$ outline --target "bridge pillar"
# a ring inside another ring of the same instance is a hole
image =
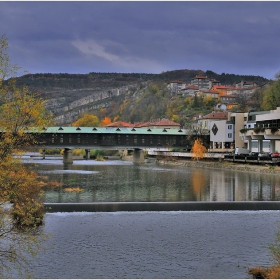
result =
[[[260,138],[258,141],[258,152],[260,152],[258,153],[263,152],[263,142]]]
[[[250,139],[252,138],[248,139],[247,146],[247,148],[250,152],[252,149],[252,139]]]
[[[86,160],[90,159],[90,149],[85,149],[85,158]]]
[[[66,164],[72,164],[73,162],[72,150],[70,149],[65,148],[64,150],[63,157],[63,163]]]
[[[144,163],[144,154],[143,150],[139,149],[134,149],[133,156],[133,162],[136,163]]]
[[[270,140],[270,151],[271,153],[275,153],[275,140]]]

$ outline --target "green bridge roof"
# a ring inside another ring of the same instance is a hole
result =
[[[32,132],[37,133],[35,132],[44,133],[58,133],[75,134],[79,133],[98,134],[102,133],[107,134],[109,133],[114,134],[153,134],[162,135],[166,134],[171,135],[186,135],[187,133],[185,129],[163,128],[130,128],[124,127],[116,128],[109,127],[111,128],[105,127],[49,127],[39,130],[35,128],[34,129],[30,129],[29,132]]]

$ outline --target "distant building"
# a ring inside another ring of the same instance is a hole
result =
[[[112,123],[106,126],[107,127],[117,127],[115,128],[124,127],[129,127],[133,128],[134,126],[133,124],[125,122],[119,121]]]
[[[240,137],[239,133],[240,129],[244,128],[246,121],[245,117],[247,113],[228,113],[228,117],[227,120],[212,120],[209,122],[210,132],[210,146],[213,151],[217,149],[232,149],[236,147],[244,147],[244,140]]]
[[[169,83],[168,82],[167,88],[171,90],[174,93],[178,93],[178,91],[179,91],[186,87],[186,83],[183,82],[179,80],[174,80],[176,81],[173,81]]]
[[[181,89],[181,91],[180,91],[183,96],[188,95],[190,96],[194,96],[200,92],[200,90],[198,86],[193,85],[189,85]]]
[[[230,102],[230,104],[235,103],[236,99],[236,97],[232,95],[224,95],[220,96],[220,99],[221,103],[225,104],[229,104]]]
[[[210,79],[206,76],[201,75],[197,75],[197,76],[191,79],[191,85],[196,86],[201,90],[208,90],[214,85],[220,85],[220,82],[214,79]]]
[[[247,88],[254,87],[258,87],[258,84],[254,82],[246,81],[240,81],[236,83],[235,82],[235,87],[240,88]]]
[[[228,118],[228,112],[212,112],[212,113],[205,115],[199,119],[197,120],[197,124],[201,129],[210,131],[210,121],[215,120],[227,120]]]
[[[139,127],[156,128],[162,128],[167,129],[171,128],[180,129],[180,124],[178,123],[176,123],[168,119],[164,118],[162,119],[155,120],[148,122],[146,122],[135,124],[135,128]]]

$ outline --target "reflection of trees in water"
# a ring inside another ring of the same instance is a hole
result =
[[[192,181],[193,191],[198,201],[202,199],[202,193],[204,189],[205,183],[205,176],[203,170],[194,170],[196,171],[192,172]]]
[[[68,172],[62,173],[52,173],[48,174],[51,180],[56,179],[63,184],[63,187],[52,190],[46,195],[47,202],[94,202],[127,201],[236,201],[280,200],[279,176],[257,173],[237,172],[230,170],[185,168],[165,166],[147,165],[96,165],[92,166],[82,165],[74,165],[65,170],[62,166],[51,166],[39,167],[51,172],[57,170],[63,170]],[[76,187],[83,188],[85,192],[77,193],[67,193],[62,190],[66,187]],[[88,174],[75,172],[71,173],[71,169],[74,170],[78,169],[97,172],[93,174]]]

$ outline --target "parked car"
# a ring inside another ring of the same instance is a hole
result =
[[[235,151],[235,155],[245,155],[249,154],[250,151],[248,149],[240,148],[236,148]]]
[[[250,152],[248,155],[248,156],[257,157],[258,156],[258,152]]]
[[[271,156],[270,153],[266,153],[262,152],[257,155],[260,157],[270,157]]]
[[[280,154],[278,153],[271,153],[271,157],[280,157]]]

